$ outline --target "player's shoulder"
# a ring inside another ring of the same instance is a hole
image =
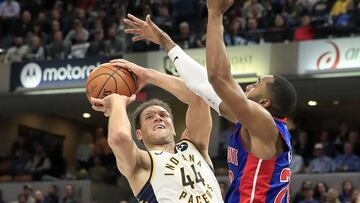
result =
[[[177,151],[183,152],[188,151],[192,151],[194,150],[199,151],[196,147],[192,142],[190,139],[188,139],[184,138],[186,139],[181,139],[175,146]]]

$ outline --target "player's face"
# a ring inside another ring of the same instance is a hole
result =
[[[265,97],[269,98],[268,97],[267,87],[267,83],[269,83],[273,81],[273,76],[271,75],[267,76],[265,76],[261,78],[258,79],[256,83],[246,86],[246,89],[245,94],[247,98],[256,102],[259,102],[259,100],[264,98]]]
[[[141,130],[143,137],[144,142],[152,145],[156,145],[167,144],[173,142],[175,134],[174,126],[173,125],[172,120],[169,113],[161,106],[154,105],[148,107],[142,112],[140,116],[141,122]]]

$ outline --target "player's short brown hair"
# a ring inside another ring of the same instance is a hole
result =
[[[163,108],[169,113],[171,120],[173,120],[173,117],[171,109],[169,105],[165,102],[159,99],[152,99],[143,103],[137,107],[133,114],[135,123],[135,129],[139,129],[141,128],[141,124],[140,117],[141,114],[147,107],[155,105],[157,106],[161,106]]]

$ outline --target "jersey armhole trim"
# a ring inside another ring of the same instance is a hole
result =
[[[189,142],[193,147],[194,145],[194,147],[199,153],[204,160],[212,171],[214,172],[214,168],[212,167],[210,163],[208,163],[208,162],[203,156],[196,146],[191,140],[187,138],[184,138],[180,140],[179,143],[183,141]],[[209,157],[210,159],[210,156]]]
[[[150,152],[148,151],[146,151],[148,154],[150,158],[151,164],[151,168],[150,173],[148,179],[145,183],[141,189],[138,194],[135,195],[136,199],[139,200],[138,196],[143,193],[143,191],[148,184],[152,185],[151,184],[151,182],[153,178],[154,172],[153,173],[154,169],[154,166],[155,168],[153,158]]]
[[[153,158],[153,157],[149,151],[147,151],[150,157],[151,163],[151,169],[148,181],[149,182],[151,183],[152,180],[154,175],[155,165]]]

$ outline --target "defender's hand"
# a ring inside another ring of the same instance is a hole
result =
[[[160,38],[163,34],[164,32],[155,24],[153,22],[150,18],[150,14],[146,16],[146,21],[144,21],[130,14],[127,14],[128,18],[124,18],[124,23],[133,27],[135,28],[133,29],[125,29],[125,33],[137,35],[131,39],[133,40],[131,41],[138,41],[146,39],[156,44],[160,44]]]
[[[130,70],[136,75],[137,79],[137,84],[138,88],[136,92],[139,92],[147,83],[146,78],[146,74],[147,68],[142,67],[128,61],[124,59],[113,59],[115,60],[111,60],[110,63],[114,63],[113,64],[123,68],[129,69]]]

